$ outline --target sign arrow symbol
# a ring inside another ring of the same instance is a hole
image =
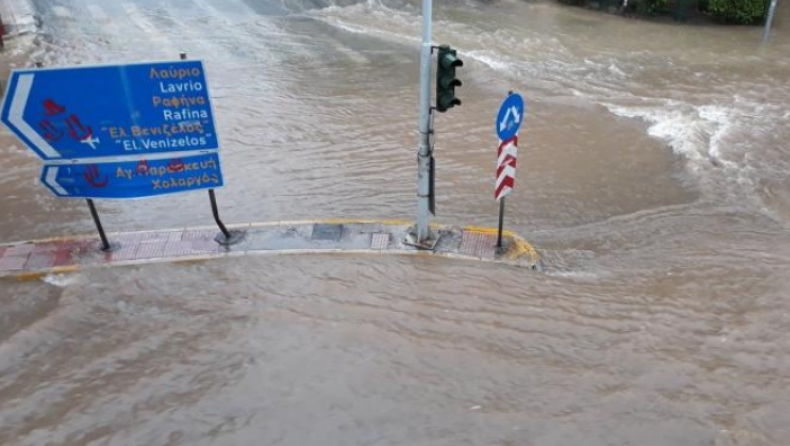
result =
[[[500,131],[503,131],[508,128],[507,124],[511,113],[512,113],[513,108],[511,107],[512,108],[508,109],[503,119],[500,123]]]
[[[519,123],[521,119],[518,110],[515,106],[512,106],[509,111],[510,113],[511,111],[514,116],[514,121],[515,123]],[[510,114],[509,112],[508,115]]]
[[[14,93],[9,111],[8,121],[13,125],[28,139],[33,146],[39,150],[50,159],[56,159],[61,158],[60,153],[56,150],[45,140],[40,136],[38,132],[29,125],[24,119],[24,113],[32,88],[35,74],[24,74],[19,76]]]
[[[521,117],[516,106],[511,106],[507,111],[503,119],[500,123],[500,131],[504,131],[510,126],[509,122],[512,114],[513,118],[513,122],[516,124],[520,123]]]

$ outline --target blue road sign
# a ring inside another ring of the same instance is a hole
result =
[[[44,160],[75,160],[125,156],[143,157],[157,153],[214,150],[219,149],[203,64],[199,61],[175,61],[167,62],[104,66],[85,66],[64,68],[16,70],[12,73],[3,103],[0,118],[13,132]]]
[[[502,103],[499,110],[496,121],[496,129],[499,139],[503,141],[511,139],[517,135],[524,117],[524,100],[519,94],[515,93],[509,95]]]
[[[180,192],[221,187],[224,183],[221,171],[218,153],[209,153],[190,157],[101,163],[69,164],[45,165],[40,180],[58,197],[124,199],[145,197]]]

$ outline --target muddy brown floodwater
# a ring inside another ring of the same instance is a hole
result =
[[[438,222],[495,226],[497,206],[492,197],[496,142],[493,121],[499,102],[509,88],[523,93],[527,103],[515,193],[508,200],[507,224],[539,247],[547,267],[544,273],[493,265],[423,258],[332,256],[235,258],[199,263],[102,269],[26,282],[0,281],[0,445],[494,445],[785,446],[790,444],[790,115],[790,7],[781,2],[771,45],[761,47],[761,29],[646,23],[543,2],[447,0],[435,6],[435,40],[460,49],[463,105],[437,117]],[[227,186],[217,193],[226,222],[339,218],[411,218],[415,207],[419,1],[245,0],[33,0],[43,23],[28,56],[51,66],[176,58],[180,50],[206,62],[218,124]],[[83,201],[56,200],[36,181],[41,163],[7,134],[1,135],[0,230],[3,242],[92,232],[92,222]],[[116,231],[212,224],[207,196],[195,193],[140,201],[98,203],[107,229]]]

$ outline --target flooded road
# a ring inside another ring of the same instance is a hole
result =
[[[505,91],[520,90],[527,102],[516,191],[508,200],[507,224],[540,248],[548,269],[543,275],[506,267],[420,258],[334,257],[239,258],[186,265],[156,265],[91,271],[28,283],[0,282],[0,445],[258,444],[745,445],[790,445],[790,147],[790,30],[790,11],[781,4],[771,46],[760,47],[761,29],[647,23],[558,6],[552,2],[445,2],[436,5],[435,42],[456,45],[463,60],[461,106],[437,117],[438,222],[495,226],[493,119]],[[31,58],[53,65],[172,59],[182,50],[206,63],[218,123],[227,186],[217,193],[225,221],[236,222],[337,217],[410,218],[415,206],[419,4],[406,1],[136,0],[35,0],[44,24]],[[3,242],[93,231],[84,202],[56,200],[37,181],[40,162],[17,143],[0,145],[5,171],[0,177]],[[98,203],[108,230],[153,229],[211,224],[207,196],[194,193],[142,201]]]

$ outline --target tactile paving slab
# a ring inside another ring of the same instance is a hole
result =
[[[497,235],[488,233],[464,231],[461,242],[460,253],[466,255],[482,258],[494,258],[496,251],[496,246]]]
[[[390,234],[386,233],[376,233],[372,235],[371,245],[371,249],[378,250],[382,250],[387,248],[389,244],[390,238]]]

